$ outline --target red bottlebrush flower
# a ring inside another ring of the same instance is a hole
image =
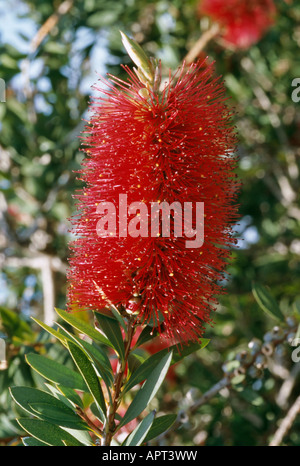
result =
[[[202,0],[199,5],[199,13],[210,17],[219,24],[222,29],[222,37],[225,43],[232,46],[243,49],[248,48],[255,43],[260,40],[269,27],[273,24],[276,10],[273,0],[253,0],[249,1],[245,0]]]
[[[221,281],[234,239],[231,227],[236,218],[237,207],[234,203],[238,185],[234,172],[236,161],[234,154],[236,139],[230,111],[227,106],[223,84],[213,75],[213,66],[200,63],[181,68],[174,77],[170,77],[163,90],[159,92],[143,84],[128,68],[129,80],[125,82],[111,76],[101,90],[104,95],[94,99],[91,108],[93,113],[83,137],[87,155],[80,173],[85,186],[76,196],[78,200],[78,213],[73,218],[75,240],[70,243],[68,309],[73,312],[88,308],[96,310],[112,304],[134,312],[138,321],[144,323],[153,319],[165,336],[176,341],[196,340],[203,334],[204,324],[210,321],[210,314],[217,302],[215,295],[225,292]],[[156,213],[161,205],[171,206],[174,201],[178,207],[204,205],[204,238],[196,238],[201,231],[196,212],[182,235],[178,233],[186,218],[175,215],[175,209],[170,211],[169,231],[163,231],[163,223],[159,222],[159,231],[152,231],[153,219],[151,205]]]

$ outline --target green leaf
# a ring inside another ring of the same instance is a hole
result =
[[[26,125],[27,123],[27,114],[26,107],[23,103],[18,100],[14,98],[8,98],[6,104],[7,108],[13,113],[15,114],[15,118],[16,116],[20,121]]]
[[[144,381],[152,372],[156,366],[159,361],[161,360],[164,355],[168,353],[167,349],[156,353],[147,358],[132,374],[128,382],[124,385],[123,394],[129,391],[133,387],[138,384]]]
[[[111,343],[98,331],[93,327],[85,322],[77,318],[72,314],[68,312],[64,311],[60,309],[56,309],[57,314],[64,320],[79,331],[90,337],[91,339],[96,341],[97,342],[102,343],[110,347],[112,347]]]
[[[84,340],[80,340],[80,342],[84,348],[93,358],[100,365],[102,369],[109,373],[109,377],[113,378],[113,376],[111,364],[109,359],[106,354],[100,347],[90,343]]]
[[[285,319],[277,303],[267,289],[258,283],[254,284],[252,290],[254,297],[262,310],[272,317],[279,320],[284,321]]]
[[[210,339],[202,339],[200,343],[191,343],[183,347],[184,348],[179,348],[175,345],[164,349],[152,355],[148,358],[134,371],[129,380],[126,384],[125,383],[123,394],[129,390],[134,386],[146,379],[153,369],[159,360],[165,355],[172,351],[173,355],[171,365],[177,363],[182,359],[188,355],[200,349],[202,349],[209,343]]]
[[[163,314],[159,311],[158,310],[156,314],[141,321],[142,324],[147,326],[151,328],[151,327],[156,329],[164,322],[165,318]]]
[[[128,357],[128,373],[131,374],[137,370],[140,365],[144,362],[145,358],[146,357],[135,353],[135,351],[131,351]]]
[[[175,345],[170,348],[173,352],[173,358],[171,364],[173,364],[177,363],[187,356],[206,347],[210,341],[210,339],[203,338],[198,342],[191,342],[185,345],[181,348]]]
[[[112,386],[113,380],[113,375],[112,368],[110,362],[107,357],[100,357],[104,355],[103,354],[100,348],[98,348],[91,344],[85,341],[82,341],[82,345],[84,349],[90,356],[94,363],[95,367],[99,373],[108,388]]]
[[[159,333],[157,329],[155,329],[151,326],[149,326],[147,325],[142,331],[136,343],[135,348],[137,348],[142,345],[156,337],[158,334]]]
[[[100,382],[93,366],[91,362],[83,350],[73,343],[69,341],[68,345],[70,353],[72,357],[87,385],[91,393],[103,420],[105,415],[106,410],[106,406]]]
[[[28,403],[33,412],[39,417],[52,422],[52,421],[57,425],[64,427],[82,429],[84,425],[81,420],[79,416],[77,416],[74,412],[69,410],[65,407],[65,409],[57,408],[57,407],[47,403],[38,403],[32,402],[34,403]]]
[[[127,333],[127,328],[125,320],[122,316],[118,310],[118,309],[113,306],[110,307],[111,315],[112,319],[114,317],[119,323],[121,327],[123,327],[126,335]]]
[[[134,40],[130,38],[125,34],[121,31],[120,31],[122,39],[123,44],[129,56],[139,69],[141,69],[144,75],[151,84],[153,81],[154,77],[152,69],[151,64],[146,54],[140,45]]]
[[[0,414],[0,438],[2,439],[6,437],[19,437],[22,433],[19,426],[14,418],[6,411],[5,410],[5,405],[3,402],[1,405],[4,412]],[[4,394],[6,395],[8,391],[0,393],[3,395]]]
[[[26,357],[28,364],[41,375],[47,379],[53,382],[70,388],[86,391],[87,387],[81,375],[64,365],[57,363],[57,362],[38,354],[33,353],[29,353]]]
[[[93,446],[93,442],[89,431],[85,430],[78,430],[66,428],[64,428],[70,435],[76,439],[82,444],[85,446]],[[67,446],[67,441],[64,441],[66,444]]]
[[[47,444],[35,438],[31,437],[25,437],[21,439],[23,440],[22,441],[24,445],[25,446],[47,446]]]
[[[295,335],[294,340],[297,341],[300,339],[300,322],[297,328],[296,334]]]
[[[89,342],[70,333],[65,330],[64,331],[67,336],[68,340],[74,342],[85,351],[88,356],[92,359],[94,363],[96,368],[106,384],[108,388],[110,387],[113,382],[113,377],[112,368],[109,359],[106,354],[101,347],[97,346],[94,342],[89,344]]]
[[[56,41],[49,41],[45,43],[44,47],[44,51],[47,53],[52,53],[56,55],[60,55],[58,54],[65,55],[67,52],[67,50],[65,45]]]
[[[65,446],[64,442],[68,442],[69,445],[76,446],[80,446],[84,445],[63,429],[55,425],[43,420],[35,419],[26,419],[18,419],[17,421],[19,424],[26,432],[42,442],[46,443],[47,445],[54,446]]]
[[[88,16],[87,21],[87,26],[94,28],[109,27],[107,26],[112,25],[116,23],[118,19],[120,12],[120,8],[110,9],[105,9]],[[118,3],[114,3],[113,5],[118,6]]]
[[[27,340],[32,341],[34,334],[27,322],[20,318],[20,316],[15,312],[3,307],[0,307],[0,314],[1,322],[6,331],[9,336],[21,339],[22,340]]]
[[[116,320],[108,316],[95,312],[95,316],[98,323],[101,329],[106,336],[121,359],[124,360],[125,356],[125,352],[123,339],[119,324]]]
[[[144,442],[147,442],[157,437],[166,431],[173,425],[177,418],[177,414],[167,414],[169,415],[165,415],[155,418],[153,423],[149,431],[144,440]]]
[[[123,443],[122,446],[139,446],[144,440],[152,425],[155,415],[155,411],[152,411],[145,417],[131,433],[126,439]]]
[[[83,408],[83,404],[81,399],[79,395],[73,390],[68,387],[65,387],[61,385],[60,385],[56,388],[62,393],[63,397],[75,405],[81,408]]]
[[[141,388],[130,405],[118,427],[118,428],[124,425],[132,420],[138,416],[148,405],[156,394],[162,383],[166,375],[170,365],[173,354],[171,350],[170,352],[162,356]]]
[[[59,340],[62,344],[66,346],[66,342],[67,340],[65,335],[64,335],[59,331],[58,331],[36,318],[32,318],[33,322],[34,321],[45,330],[50,334]]]
[[[24,386],[15,386],[10,388],[11,395],[15,402],[20,406],[27,412],[30,414],[35,414],[30,406],[30,404],[35,402],[40,403],[47,403],[62,409],[63,411],[66,407],[62,402],[50,394],[37,388]]]
[[[10,389],[12,397],[17,404],[30,414],[45,420],[48,422],[57,424],[63,427],[66,427],[80,429],[86,429],[87,426],[76,413],[60,400],[51,395],[50,394],[38,389],[30,387],[13,387]]]
[[[299,298],[295,300],[293,304],[293,309],[297,316],[298,315],[300,314],[300,300]]]
[[[74,410],[76,404],[79,406],[82,406],[82,402],[78,404],[77,403],[73,404],[75,403],[69,399],[65,395],[61,394],[63,393],[61,389],[59,388],[62,386],[55,386],[51,384],[45,383],[45,386],[54,397],[58,399],[62,402],[68,407]],[[82,392],[84,396],[84,394],[90,394],[87,392]],[[68,390],[73,391],[70,389],[65,389]],[[80,400],[82,399],[79,396]]]
[[[98,312],[96,313],[99,314],[109,317],[118,321],[120,325],[124,330],[126,334],[127,332],[127,328],[125,320],[122,316],[119,311],[115,306],[112,305],[108,308],[102,308],[94,312]],[[95,281],[94,283],[97,290],[100,290],[99,286],[98,286]]]

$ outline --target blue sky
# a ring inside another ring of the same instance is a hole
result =
[[[19,51],[26,54],[30,52],[30,42],[34,37],[38,29],[34,21],[27,15],[28,7],[20,0],[0,0],[0,15],[1,19],[0,34],[0,40],[3,44],[8,43],[12,45]],[[98,37],[88,28],[83,27],[78,29],[77,34],[77,40],[74,41],[73,47],[74,51],[80,54],[80,50],[88,44],[94,41],[94,45],[91,54],[91,68],[90,73],[85,74],[80,84],[80,90],[84,93],[91,93],[91,86],[98,80],[99,74],[104,75],[106,71],[104,63],[107,63],[109,57],[106,48],[106,42],[105,37]],[[31,77],[34,78],[35,74],[39,74],[41,64],[36,60],[31,63],[30,67]],[[18,78],[13,81],[13,85],[22,86]],[[78,55],[73,54],[74,60],[78,59]]]
[[[25,53],[29,51],[29,41],[34,35],[37,29],[35,23],[28,17],[26,17],[27,7],[19,0],[0,0],[0,15],[1,19],[0,34],[0,39],[2,43],[9,43],[13,45],[21,52]],[[21,38],[20,34],[25,35],[29,40],[27,41]]]

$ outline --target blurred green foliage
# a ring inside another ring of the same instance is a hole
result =
[[[196,16],[196,0],[124,0],[117,2],[86,0],[62,2],[71,8],[52,17],[60,10],[61,2],[46,0],[42,2],[25,1],[21,3],[11,0],[11,6],[22,6],[19,22],[30,19],[32,26],[28,32],[21,27],[20,38],[23,48],[2,41],[0,45],[1,78],[6,81],[6,102],[0,103],[0,242],[1,252],[0,299],[2,304],[26,320],[32,315],[43,318],[46,306],[45,293],[49,278],[53,281],[53,301],[57,307],[64,308],[66,285],[65,274],[68,252],[68,220],[73,210],[72,195],[78,187],[75,171],[79,169],[82,157],[79,138],[92,90],[89,86],[97,82],[97,74],[112,73],[123,78],[122,64],[131,64],[121,44],[119,29],[135,38],[149,54],[162,59],[164,67],[176,68],[207,26],[207,21]],[[292,80],[300,75],[299,47],[300,43],[300,6],[298,2],[280,0],[276,3],[278,12],[275,24],[261,40],[246,51],[225,50],[216,39],[206,45],[204,53],[216,61],[216,73],[222,75],[236,115],[235,120],[240,140],[238,149],[240,157],[238,171],[242,184],[239,200],[241,219],[236,228],[240,246],[233,252],[233,260],[228,269],[226,292],[214,317],[215,326],[206,330],[211,342],[202,352],[185,359],[176,369],[176,382],[166,386],[158,405],[170,412],[185,401],[191,387],[202,394],[222,377],[222,365],[254,337],[262,338],[272,324],[271,318],[261,311],[251,292],[253,281],[267,286],[284,314],[291,315],[300,303],[300,210],[299,205],[300,135],[300,104],[292,100]],[[291,363],[289,348],[285,348],[285,359],[280,361],[282,371],[268,370],[262,377],[219,395],[200,408],[194,418],[169,441],[174,445],[266,445],[299,389],[299,373]],[[276,397],[285,379],[291,372],[295,375],[294,388],[283,406]],[[10,425],[12,417],[6,391],[1,389],[1,423]],[[287,445],[300,445],[299,420],[285,439]],[[10,373],[29,347],[24,343],[9,362]],[[14,430],[0,428],[1,439],[14,437]],[[34,33],[40,30],[37,42],[31,44]],[[49,275],[42,274],[43,264],[47,264]],[[35,384],[29,373],[26,384]],[[42,37],[40,28],[43,24],[47,34]],[[2,317],[3,334],[8,334]],[[9,372],[3,371],[1,376],[6,377]]]

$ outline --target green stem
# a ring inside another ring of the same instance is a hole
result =
[[[125,378],[125,373],[127,365],[131,347],[133,337],[135,332],[135,328],[133,324],[133,320],[131,317],[128,319],[127,334],[125,341],[124,340],[125,352],[124,359],[119,358],[118,365],[115,377],[113,387],[114,385],[113,391],[111,395],[111,401],[107,410],[106,417],[106,422],[104,428],[104,432],[102,446],[110,446],[112,439],[116,429],[115,419],[116,415],[120,402],[120,397]]]

